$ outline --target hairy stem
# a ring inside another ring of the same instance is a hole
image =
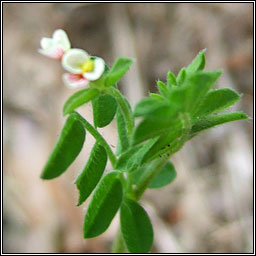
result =
[[[85,119],[79,114],[77,112],[73,112],[76,114],[77,118],[83,125],[87,131],[91,133],[91,134],[105,149],[108,155],[108,156],[113,168],[115,168],[116,162],[117,160],[115,155],[111,149],[109,145],[99,132]]]
[[[134,120],[133,115],[130,109],[127,104],[126,100],[122,94],[121,94],[119,90],[113,87],[111,87],[108,89],[110,94],[115,97],[123,113],[127,127],[128,136],[130,137],[132,134],[134,126]]]

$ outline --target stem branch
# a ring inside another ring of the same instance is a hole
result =
[[[111,87],[108,89],[110,94],[115,97],[118,102],[119,106],[120,106],[121,110],[122,111],[126,122],[128,135],[130,137],[133,131],[134,125],[134,120],[131,109],[128,106],[126,100],[122,94],[121,94],[119,90],[113,87]]]

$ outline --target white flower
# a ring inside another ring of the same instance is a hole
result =
[[[90,81],[94,81],[100,78],[103,73],[105,69],[105,64],[104,60],[98,57],[91,58],[88,54],[88,53],[83,50],[79,49],[71,49],[63,56],[62,61],[63,68],[70,72],[74,74],[79,74],[83,76],[86,79]]]
[[[70,50],[71,46],[70,42],[67,35],[65,31],[61,29],[58,29],[53,33],[53,37],[51,38],[44,37],[42,38],[40,43],[41,45],[41,49],[37,50],[40,51],[38,52],[49,57],[52,58],[61,60],[64,54],[69,50]]]

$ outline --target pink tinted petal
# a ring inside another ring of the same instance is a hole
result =
[[[65,53],[65,52],[62,48],[58,47],[60,48],[56,48],[51,50],[45,50],[41,49],[37,50],[40,51],[38,52],[50,58],[61,60],[63,56]]]
[[[59,60],[61,60],[64,54],[65,54],[65,50],[61,48],[56,48],[54,52],[55,58]]]
[[[89,80],[85,78],[80,74],[65,73],[64,75],[63,73],[63,80],[66,86],[70,88],[78,88],[83,87],[88,85],[89,81]]]

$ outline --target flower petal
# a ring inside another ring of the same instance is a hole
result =
[[[44,55],[50,58],[57,59],[61,60],[64,53],[65,53],[63,49],[61,48],[53,48],[49,49],[38,49],[38,51],[39,53]]]
[[[81,75],[77,74],[64,73],[62,77],[65,85],[70,88],[80,88],[88,85],[89,81]]]
[[[40,42],[41,48],[44,50],[49,49],[53,47],[53,40],[51,38],[43,37]]]
[[[89,60],[89,58],[88,54],[84,50],[78,49],[72,49],[65,53],[62,59],[62,64],[63,68],[72,73],[77,74],[81,74],[82,72],[82,66],[85,62]]]
[[[82,75],[89,80],[93,81],[99,79],[103,73],[105,69],[105,63],[103,59],[98,57],[97,56],[94,60],[94,70],[91,72],[87,72]]]
[[[63,48],[64,51],[66,51],[70,49],[71,47],[71,45],[67,35],[65,31],[61,29],[56,30],[53,34],[53,41],[56,46],[59,47]]]

